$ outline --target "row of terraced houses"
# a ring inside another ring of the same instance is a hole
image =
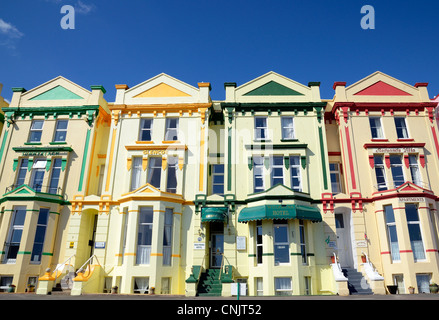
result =
[[[439,280],[439,147],[436,109],[439,99],[429,98],[427,83],[408,84],[378,71],[355,83],[335,82],[333,99],[321,99],[319,82],[299,83],[273,71],[243,84],[224,83],[225,99],[217,102],[210,97],[211,83],[202,82],[193,86],[165,74],[160,74],[137,85],[116,84],[116,96],[108,103],[104,86],[93,85],[86,89],[60,76],[30,90],[15,86],[10,104],[0,97],[2,131],[0,139],[0,290],[41,294],[63,291],[76,295],[91,293],[206,295],[231,296],[237,294],[253,296],[298,295],[401,294],[430,292]]]

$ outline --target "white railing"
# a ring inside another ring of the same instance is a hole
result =
[[[67,266],[72,266],[71,261],[72,258],[75,257],[75,254],[74,254],[71,256],[61,264],[58,264],[56,268],[55,268],[53,272],[55,273],[55,278],[54,283],[56,286],[56,282],[58,275],[58,270],[61,269],[61,275],[64,270],[64,268],[67,264]]]
[[[99,262],[99,261],[96,256],[97,255],[93,255],[79,268],[78,273],[82,271],[82,272],[86,272],[85,271],[84,267],[89,263],[90,265],[93,264],[93,258],[95,258],[97,262],[97,264],[101,266],[102,268],[102,266]]]
[[[335,280],[336,281],[346,281],[348,280],[344,275],[342,271],[342,269],[338,261],[337,255],[333,251],[334,263],[331,264]]]
[[[366,257],[366,261],[367,262],[363,263],[364,271],[369,280],[374,281],[380,281],[385,279],[378,273],[378,272],[370,261],[367,254],[363,252],[362,251],[362,255],[363,255]]]

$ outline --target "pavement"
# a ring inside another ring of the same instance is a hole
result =
[[[232,301],[238,301],[237,296],[229,297],[188,297],[181,295],[170,295],[126,294],[83,294],[79,296],[73,296],[63,293],[59,293],[48,295],[38,295],[34,293],[0,293],[0,300],[88,300],[102,300],[117,301],[132,300],[155,301],[173,301],[177,302],[212,301],[220,302],[223,301],[226,303]],[[263,302],[292,300],[311,301],[323,300],[326,301],[351,301],[372,300],[381,301],[379,300],[392,301],[420,301],[439,300],[439,294],[398,294],[392,295],[351,295],[347,296],[329,295],[301,296],[243,296],[239,297],[239,301],[250,301]]]

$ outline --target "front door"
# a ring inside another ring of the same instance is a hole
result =
[[[210,267],[213,268],[219,268],[221,267],[222,259],[222,255],[224,251],[224,234],[218,233],[212,233],[211,236],[211,248]]]
[[[349,222],[346,215],[341,213],[336,213],[335,216],[336,225],[337,241],[338,254],[339,262],[342,267],[352,267],[351,243],[350,238],[350,233]]]

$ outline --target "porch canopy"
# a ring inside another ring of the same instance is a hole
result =
[[[269,219],[296,219],[309,220],[313,222],[322,222],[322,217],[318,209],[310,206],[300,205],[294,205],[263,205],[252,207],[248,207],[241,210],[238,218],[238,222],[246,223],[250,221],[262,220]]]
[[[201,210],[201,222],[226,222],[227,220],[228,211],[228,207],[203,207]]]

